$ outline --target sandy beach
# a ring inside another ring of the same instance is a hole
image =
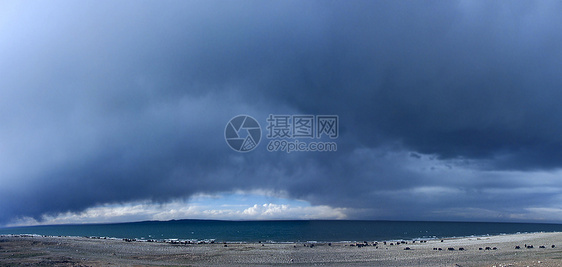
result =
[[[43,266],[47,265],[68,266],[208,266],[283,265],[374,266],[562,266],[562,233],[538,233],[445,239],[401,243],[397,245],[396,241],[384,243],[380,241],[375,247],[373,241],[367,241],[368,246],[363,246],[364,242],[358,243],[250,243],[178,244],[147,242],[127,242],[123,240],[80,237],[14,236],[0,236],[0,265],[30,265]]]

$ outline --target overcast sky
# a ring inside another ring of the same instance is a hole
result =
[[[0,225],[52,222],[89,222],[197,218],[240,219],[356,219],[562,222],[562,2],[554,1],[243,1],[0,1]],[[266,126],[269,114],[339,115],[337,152],[267,152]],[[242,113],[256,118],[263,128],[261,143],[252,152],[240,153],[232,150],[224,140],[226,122]]]

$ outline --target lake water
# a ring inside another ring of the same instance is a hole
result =
[[[59,225],[4,228],[0,228],[0,234],[31,234],[61,236],[90,236],[124,238],[149,239],[211,240],[233,242],[289,242],[320,241],[318,242],[406,240],[489,235],[536,232],[545,232],[562,231],[562,224],[510,223],[456,222],[424,222],[402,221],[370,221],[336,220],[242,221],[192,220],[176,220],[174,221],[156,221],[110,224]]]

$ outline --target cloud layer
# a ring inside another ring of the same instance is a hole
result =
[[[535,220],[561,221],[562,217],[536,215],[547,210],[560,210],[562,142],[561,74],[562,66],[562,18],[558,14],[562,4],[554,1],[501,3],[482,1],[415,2],[337,2],[311,1],[175,2],[86,2],[30,3],[12,1],[0,4],[0,221],[0,225],[25,217],[39,219],[69,212],[76,214],[107,205],[129,206],[142,200],[151,203],[170,203],[198,194],[219,194],[236,191],[267,190],[320,207],[345,210],[345,218],[429,220]],[[263,146],[244,154],[232,151],[224,142],[224,128],[229,119],[239,114],[250,114],[264,124],[268,114],[336,114],[341,119],[337,153],[269,153]],[[256,205],[249,212],[281,208]]]
[[[239,192],[232,194],[222,194],[221,196],[195,195],[188,200],[176,200],[160,204],[143,201],[132,202],[124,204],[108,204],[90,207],[80,212],[66,212],[53,215],[45,215],[38,219],[30,217],[21,217],[8,226],[36,225],[43,224],[47,225],[60,224],[103,223],[111,223],[154,220],[171,220],[180,218],[230,220],[271,220],[294,219],[346,219],[345,209],[335,209],[328,206],[312,206],[303,201],[296,201],[275,197],[266,192]],[[261,204],[250,204],[257,202],[263,203],[265,199],[272,202]]]

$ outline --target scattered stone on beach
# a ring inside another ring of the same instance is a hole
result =
[[[109,239],[86,237],[73,237],[65,238],[47,237],[21,238],[0,236],[0,266],[26,265],[99,266],[114,264],[116,266],[146,266],[155,265],[178,266],[188,263],[197,266],[245,266],[249,265],[264,266],[297,263],[304,266],[332,263],[343,266],[360,262],[372,266],[494,266],[562,266],[562,259],[557,258],[562,249],[555,249],[555,244],[562,240],[562,233],[541,233],[539,234],[523,234],[503,236],[493,236],[479,239],[473,238],[447,239],[447,244],[442,243],[440,247],[434,247],[441,239],[431,240],[425,244],[421,241],[392,241],[394,247],[387,246],[384,250],[356,249],[349,246],[373,246],[378,243],[373,241],[363,242],[333,242],[329,243],[299,242],[286,244],[273,242],[237,243],[224,243],[224,250],[208,241],[200,245],[187,246],[173,245],[168,240],[151,243],[147,239],[129,243],[119,239]],[[520,243],[532,242],[544,250],[521,251]],[[299,244],[313,249],[299,249]],[[17,248],[6,240],[13,239]],[[482,252],[487,245],[490,252]],[[26,251],[29,247],[33,249],[32,253]],[[454,251],[446,252],[451,247]],[[53,252],[60,256],[53,257]],[[396,246],[399,243],[408,245]],[[197,244],[197,240],[190,242]]]

